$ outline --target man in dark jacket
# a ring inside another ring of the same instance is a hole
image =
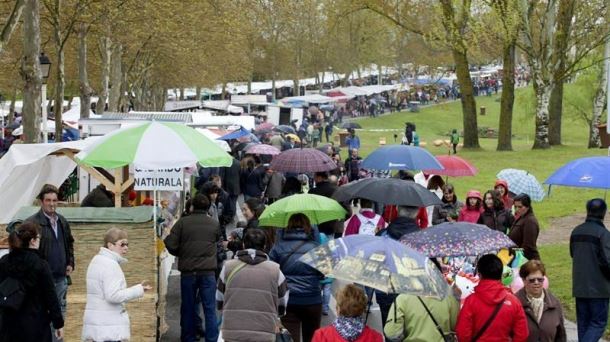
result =
[[[54,281],[56,293],[61,306],[62,313],[65,317],[66,307],[66,300],[68,285],[68,278],[74,268],[74,241],[68,221],[61,215],[56,212],[59,191],[55,186],[47,184],[42,189],[37,198],[41,201],[41,210],[32,216],[26,219],[26,221],[36,223],[41,226],[39,254],[49,265]]]
[[[392,239],[396,240],[400,240],[404,235],[419,231],[420,229],[415,219],[420,208],[411,206],[397,206],[397,217],[389,224],[387,228],[377,233],[377,236],[387,236]],[[395,294],[389,294],[376,290],[375,293],[376,299],[380,309],[383,324],[385,325],[391,307],[397,295]]]
[[[310,189],[308,193],[327,197],[331,199],[337,189],[336,185],[331,183],[328,179],[328,172],[316,172],[314,176],[315,188]],[[325,222],[318,225],[319,231],[327,235],[328,236],[333,237],[335,233],[335,228],[338,222],[336,219],[331,221]]]
[[[602,337],[607,323],[610,292],[610,233],[604,225],[603,220],[607,211],[607,206],[604,200],[598,198],[588,201],[586,206],[587,212],[586,221],[573,230],[570,239],[570,251],[573,261],[572,273],[573,287],[573,295],[576,299],[576,308],[578,328],[578,341],[597,341]]]
[[[181,341],[191,342],[196,340],[195,312],[196,294],[198,290],[203,306],[205,321],[205,338],[206,342],[216,341],[218,337],[218,330],[216,322],[215,303],[215,273],[217,265],[217,243],[220,239],[220,232],[219,223],[207,215],[210,203],[206,196],[198,193],[192,200],[193,212],[188,216],[182,218],[176,222],[169,235],[165,238],[164,242],[169,253],[178,257],[178,268],[181,273]]]
[[[114,207],[113,196],[111,192],[107,191],[105,186],[102,184],[100,184],[95,188],[85,197],[81,203],[81,207]]]

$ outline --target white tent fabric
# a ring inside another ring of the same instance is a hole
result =
[[[74,105],[74,103],[70,110],[67,111],[62,114],[62,121],[71,122],[78,122],[80,118],[80,104]],[[93,111],[89,110],[89,118],[100,118],[101,116],[94,113]]]
[[[211,140],[216,142],[217,145],[221,147],[224,151],[229,152],[232,150],[226,140],[216,140],[222,135],[219,135],[213,132],[208,129],[202,128],[196,128],[196,132],[197,131],[207,137]]]
[[[5,199],[0,206],[0,224],[8,224],[21,207],[31,205],[40,190],[44,184],[49,184],[60,186],[77,165],[72,160],[65,156],[56,156],[51,154],[63,149],[81,150],[95,140],[94,137],[89,139],[62,143],[42,144],[13,144],[9,150],[0,160],[0,192]]]
[[[298,96],[292,97],[288,97],[281,99],[281,102],[286,103],[288,103],[294,101],[300,101],[310,103],[327,103],[336,102],[336,99],[332,97],[329,97],[317,94],[312,94],[310,95]]]

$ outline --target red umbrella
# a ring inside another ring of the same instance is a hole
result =
[[[436,156],[437,159],[444,168],[445,169],[439,170],[424,170],[423,172],[427,174],[432,174],[448,176],[452,177],[473,176],[477,174],[478,170],[471,164],[467,161],[457,156],[452,156],[442,155],[440,156]]]
[[[277,148],[273,146],[266,144],[255,144],[257,145],[253,145],[246,149],[246,153],[248,154],[267,155],[277,155],[281,153],[281,151]]]
[[[297,148],[284,151],[275,157],[272,161],[270,167],[273,171],[286,172],[309,173],[318,172],[322,172],[334,170],[337,167],[334,161],[326,154],[316,149],[308,148]]]

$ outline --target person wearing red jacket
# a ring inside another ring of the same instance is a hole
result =
[[[509,192],[508,183],[504,180],[497,179],[495,183],[494,188],[494,190],[498,191],[504,204],[504,208],[510,211],[512,210],[513,203],[513,199],[509,197]]]
[[[459,314],[456,327],[456,332],[459,342],[468,342],[472,341],[485,342],[505,341],[520,342],[526,342],[529,334],[527,320],[521,302],[501,284],[503,265],[500,259],[495,254],[488,254],[481,257],[477,264],[477,269],[481,279],[473,294],[467,297]]]
[[[326,327],[316,330],[313,337],[312,342],[383,342],[383,336],[378,332],[366,326],[364,317],[363,316],[367,307],[367,298],[362,288],[352,284],[348,284],[337,293],[337,318],[332,324]]]
[[[477,223],[483,210],[482,197],[479,191],[475,190],[470,190],[467,194],[465,204],[460,211],[458,218],[458,222],[467,221],[465,222]]]

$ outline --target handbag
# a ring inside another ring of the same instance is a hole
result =
[[[421,297],[417,296],[420,302],[424,307],[429,316],[432,320],[443,339],[443,341],[448,342],[456,342],[458,341],[457,336],[454,332],[445,333],[442,328],[436,320],[429,309],[426,305],[421,298]]]
[[[276,337],[275,341],[278,342],[293,342],[293,339],[289,331],[282,326],[280,326],[280,328],[278,332],[276,333]]]

